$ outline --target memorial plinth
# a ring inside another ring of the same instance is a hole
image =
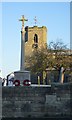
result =
[[[14,74],[14,80],[20,80],[20,85],[23,86],[24,79],[25,80],[30,80],[30,71],[15,71]]]

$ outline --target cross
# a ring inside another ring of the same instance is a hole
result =
[[[24,27],[24,21],[28,21],[28,19],[25,19],[23,14],[21,19],[18,20],[21,21],[22,21],[22,27]]]
[[[35,26],[37,23],[37,19],[35,15],[34,22],[35,20]]]

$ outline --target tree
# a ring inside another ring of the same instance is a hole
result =
[[[27,70],[28,69],[29,69],[34,73],[42,72],[42,71],[46,69],[47,63],[47,49],[45,48],[41,48],[43,49],[35,49],[33,52],[32,56],[28,57],[27,57],[26,61],[28,64]]]
[[[68,68],[70,64],[69,50],[66,45],[65,46],[62,42],[58,41],[59,42],[54,43],[56,42],[50,42],[49,46],[48,51],[50,51],[51,56],[53,56],[51,59],[51,61],[54,61],[52,63],[52,67],[55,66],[57,67],[55,68],[57,68],[62,65],[66,68]],[[55,59],[53,59],[53,58],[54,58]]]
[[[69,50],[66,45],[64,45],[61,41],[55,42],[53,41],[48,44],[50,45],[45,48],[38,49],[34,49],[32,56],[28,57],[26,63],[27,61],[28,65],[27,69],[29,69],[32,73],[36,74],[39,73],[43,74],[43,70],[44,72],[48,66],[49,69],[56,68],[54,69],[59,70],[60,66],[61,66],[63,65],[65,69],[66,69],[70,68],[71,64],[72,57],[69,53]]]

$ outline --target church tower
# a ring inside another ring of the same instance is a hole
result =
[[[29,56],[32,55],[33,50],[36,49],[41,49],[42,47],[46,47],[47,39],[47,28],[44,26],[40,27],[36,26],[30,27],[26,26],[25,29],[26,33],[25,34],[25,56]]]

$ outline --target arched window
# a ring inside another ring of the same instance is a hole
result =
[[[38,43],[38,35],[36,33],[34,36],[34,43]]]
[[[34,45],[33,43],[32,48],[38,48],[38,35],[36,33],[34,36]]]

